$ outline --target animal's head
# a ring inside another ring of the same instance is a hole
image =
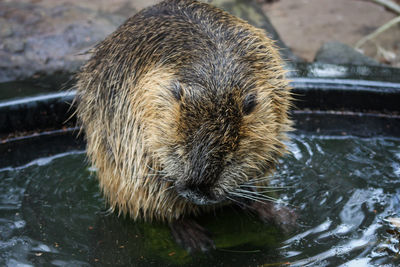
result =
[[[149,102],[152,112],[146,121],[146,142],[153,154],[154,164],[164,178],[173,182],[173,189],[182,197],[195,204],[202,205],[213,204],[234,198],[240,187],[264,176],[273,170],[276,160],[286,151],[282,142],[285,138],[285,132],[290,129],[287,113],[290,98],[286,81],[281,73],[274,73],[274,69],[267,71],[261,71],[257,74],[241,69],[239,74],[214,71],[211,79],[206,80],[211,75],[206,75],[202,69],[192,68],[190,74],[184,74],[185,79],[179,79],[179,75],[162,73],[160,77],[155,79],[159,82],[154,83],[154,74],[150,90],[153,97]]]

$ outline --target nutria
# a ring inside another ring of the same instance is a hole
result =
[[[175,238],[182,242],[188,249],[202,249],[212,244],[202,228],[193,221],[187,218],[229,203],[239,203],[256,211],[263,217],[269,219],[274,217],[270,203],[260,204],[258,200],[265,200],[259,192],[250,190],[267,181],[265,177],[273,171],[275,163],[286,151],[284,141],[291,124],[288,114],[291,96],[280,56],[274,44],[262,31],[227,13],[208,4],[190,0],[169,0],[145,9],[129,19],[113,33],[95,47],[91,58],[78,76],[77,89],[78,117],[86,133],[88,156],[97,168],[101,188],[112,209],[117,209],[119,213],[128,214],[134,219],[159,220],[170,223]],[[255,200],[254,205],[249,204],[249,199]],[[200,242],[192,242],[194,236]]]

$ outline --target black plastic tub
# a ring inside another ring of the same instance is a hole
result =
[[[146,266],[151,264],[201,266],[205,264],[223,266],[244,265],[249,266],[290,264],[300,266],[318,264],[322,266],[346,264],[385,264],[395,266],[399,263],[399,230],[393,224],[400,215],[400,80],[400,71],[392,68],[311,64],[296,64],[288,67],[296,100],[292,114],[296,130],[289,145],[292,155],[283,160],[277,171],[277,178],[271,183],[286,188],[278,197],[296,208],[300,214],[298,228],[286,236],[276,227],[260,225],[256,218],[245,218],[242,212],[221,211],[227,219],[220,215],[207,215],[203,221],[216,236],[217,251],[191,256],[174,244],[165,225],[138,223],[103,212],[106,208],[97,187],[94,171],[87,163],[84,154],[85,144],[76,127],[72,102],[75,93],[62,91],[43,95],[0,101],[0,108],[0,191],[0,245],[0,265],[71,265],[75,266],[98,265],[122,265]],[[238,223],[232,228],[233,221]]]
[[[344,134],[368,137],[381,136],[400,136],[400,70],[395,68],[318,64],[309,64],[300,63],[288,66],[291,70],[288,75],[292,81],[293,91],[295,100],[292,116],[296,123],[295,128],[300,132],[313,132],[329,134]],[[60,135],[73,135],[77,136],[76,121],[73,115],[75,109],[71,105],[75,95],[75,91],[60,91],[36,96],[0,101],[0,139],[3,144],[0,147],[0,153],[7,156],[0,158],[0,166],[6,166],[12,162],[21,162],[22,155],[17,155],[15,159],[12,154],[17,152],[12,149],[13,143],[27,142],[27,139],[49,138]],[[77,142],[83,142],[78,138]]]

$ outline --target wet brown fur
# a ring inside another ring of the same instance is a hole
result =
[[[189,164],[178,165],[176,158],[185,162],[185,156],[188,152],[187,142],[203,134],[208,141],[218,140],[222,163],[235,162],[228,167],[230,177],[221,176],[215,183],[218,188],[228,191],[253,178],[270,173],[279,157],[286,152],[283,142],[291,123],[287,115],[291,97],[287,81],[284,77],[283,63],[272,41],[268,39],[263,31],[255,28],[243,21],[207,4],[186,0],[172,0],[144,10],[128,20],[94,49],[93,56],[78,76],[77,89],[78,117],[86,133],[88,156],[97,168],[101,188],[112,208],[135,219],[172,221],[189,214],[195,215],[213,207],[195,205],[178,195],[174,189],[174,178],[183,176],[177,170],[189,168]],[[256,94],[257,104],[249,114],[244,114],[240,103],[249,93]],[[207,57],[211,54],[218,59],[207,67]],[[226,64],[233,63],[231,69],[217,69]],[[243,58],[244,62],[236,65],[235,60]],[[225,89],[229,83],[232,90],[228,93]],[[216,51],[223,51],[220,60]],[[180,88],[172,88],[179,81]],[[215,88],[209,92],[205,88]],[[195,99],[202,99],[200,104]]]

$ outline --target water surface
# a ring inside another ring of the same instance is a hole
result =
[[[273,185],[286,187],[279,197],[296,209],[299,216],[296,230],[286,235],[277,227],[261,223],[256,217],[237,208],[229,208],[200,218],[201,224],[206,226],[213,235],[218,250],[205,254],[190,255],[174,243],[166,225],[136,222],[108,213],[97,184],[95,174],[86,161],[84,151],[69,152],[35,160],[23,166],[0,169],[0,266],[115,266],[122,265],[147,266],[151,265],[224,266],[278,266],[286,263],[295,266],[354,266],[377,265],[398,266],[400,262],[398,229],[387,220],[400,217],[400,140],[392,138],[367,138],[332,136],[294,135],[290,147],[292,154],[283,159],[278,167]]]

